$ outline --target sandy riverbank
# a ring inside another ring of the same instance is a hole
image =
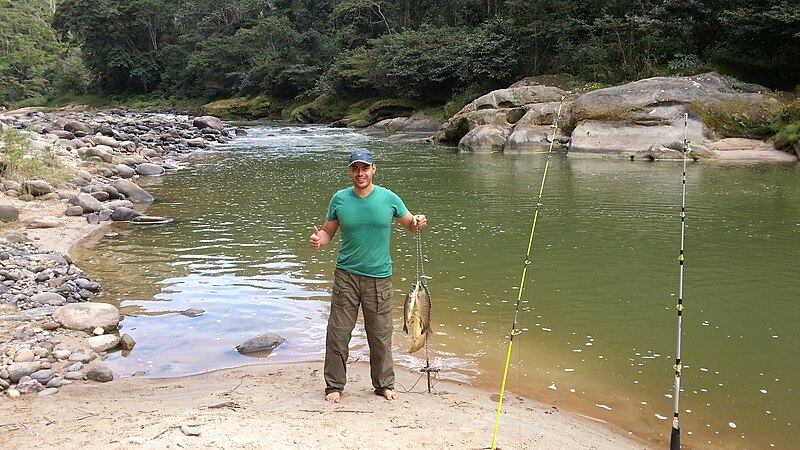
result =
[[[399,399],[391,403],[372,393],[367,364],[357,363],[349,367],[349,384],[341,404],[329,404],[323,400],[321,364],[261,365],[222,370],[189,377],[162,379],[127,378],[103,384],[89,383],[70,386],[52,397],[19,399],[4,405],[5,418],[0,424],[4,438],[3,448],[80,448],[91,446],[113,449],[217,448],[228,449],[284,448],[293,449],[365,449],[434,448],[471,449],[490,448],[497,405],[487,392],[454,382],[438,382],[430,395],[420,374],[398,370]],[[498,432],[497,447],[505,449],[640,449],[646,446],[613,433],[602,425],[543,404],[507,396]]]

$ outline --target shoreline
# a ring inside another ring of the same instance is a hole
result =
[[[278,364],[262,363],[173,378],[118,378],[108,383],[79,379],[45,397],[28,394],[10,400],[6,390],[1,394],[12,419],[0,421],[0,429],[7,439],[1,448],[51,448],[55,445],[70,449],[101,443],[110,448],[128,448],[133,445],[149,448],[171,448],[175,445],[228,448],[247,448],[278,445],[289,448],[396,448],[406,445],[443,448],[486,448],[491,442],[497,404],[497,393],[456,381],[437,380],[435,393],[422,395],[422,387],[410,393],[398,388],[400,399],[390,403],[372,394],[367,364],[349,364],[348,385],[341,404],[331,405],[324,402],[321,363]],[[497,448],[647,448],[648,443],[636,441],[593,418],[558,410],[553,406],[507,393],[504,403]],[[20,206],[20,221],[36,216],[55,216],[61,224],[54,228],[23,228],[22,221],[4,228],[3,233],[19,232],[41,251],[69,255],[75,247],[98,233],[105,233],[112,222],[88,223],[86,216],[67,217],[63,199],[31,202],[8,198],[9,203]],[[0,330],[11,336],[11,331],[52,329],[52,318],[0,321]],[[420,374],[396,365],[398,386],[421,386]],[[77,330],[60,337],[66,345],[76,350],[87,337]],[[366,434],[352,431],[361,428],[374,430]],[[267,432],[263,427],[265,422],[272,426]]]
[[[340,404],[329,404],[323,399],[321,364],[272,364],[268,363],[220,370],[179,378],[128,378],[105,384],[90,383],[73,386],[56,396],[14,402],[9,405],[11,417],[35,416],[36,421],[25,425],[12,421],[2,424],[8,440],[1,448],[50,448],[57,444],[62,448],[76,448],[103,443],[104,448],[219,448],[390,449],[414,446],[425,448],[490,448],[497,404],[486,391],[458,382],[438,381],[430,395],[423,386],[411,392],[399,391],[400,399],[390,402],[374,394],[370,385],[368,364],[349,364],[347,388]],[[504,405],[497,437],[497,448],[632,449],[648,448],[646,444],[612,432],[605,425],[542,403],[508,394]],[[406,370],[397,370],[398,384],[412,386],[419,376]],[[47,433],[39,433],[46,425]]]

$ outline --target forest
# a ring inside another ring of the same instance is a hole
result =
[[[602,86],[654,76],[687,75],[712,69],[741,81],[758,83],[779,91],[796,91],[800,75],[800,2],[781,0],[185,0],[0,0],[0,103],[6,107],[50,101],[59,97],[91,94],[119,98],[195,99],[202,102],[235,97],[259,97],[286,104],[307,102],[324,95],[353,102],[369,98],[406,99],[424,105],[438,105],[508,85],[526,76],[567,73],[591,85]]]

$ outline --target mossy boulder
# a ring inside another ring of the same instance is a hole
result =
[[[252,98],[245,98],[243,97],[220,100],[203,105],[201,109],[204,114],[227,119],[236,118],[246,118],[251,119],[268,117],[276,113],[275,108],[270,100],[263,96],[259,96]]]
[[[417,103],[410,100],[402,99],[384,99],[373,103],[368,109],[369,114],[377,121],[385,119],[408,116],[412,115],[420,107]]]
[[[347,104],[343,100],[331,95],[325,94],[316,98],[312,101],[301,105],[291,110],[288,115],[289,119],[297,122],[306,123],[329,123],[340,119],[347,115]]]

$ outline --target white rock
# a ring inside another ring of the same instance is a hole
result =
[[[98,353],[114,348],[119,344],[120,340],[119,336],[111,335],[102,335],[88,338],[87,343],[94,352]]]
[[[104,334],[105,332],[103,328],[101,327],[97,327],[93,330],[93,334],[96,336],[99,336]]]

